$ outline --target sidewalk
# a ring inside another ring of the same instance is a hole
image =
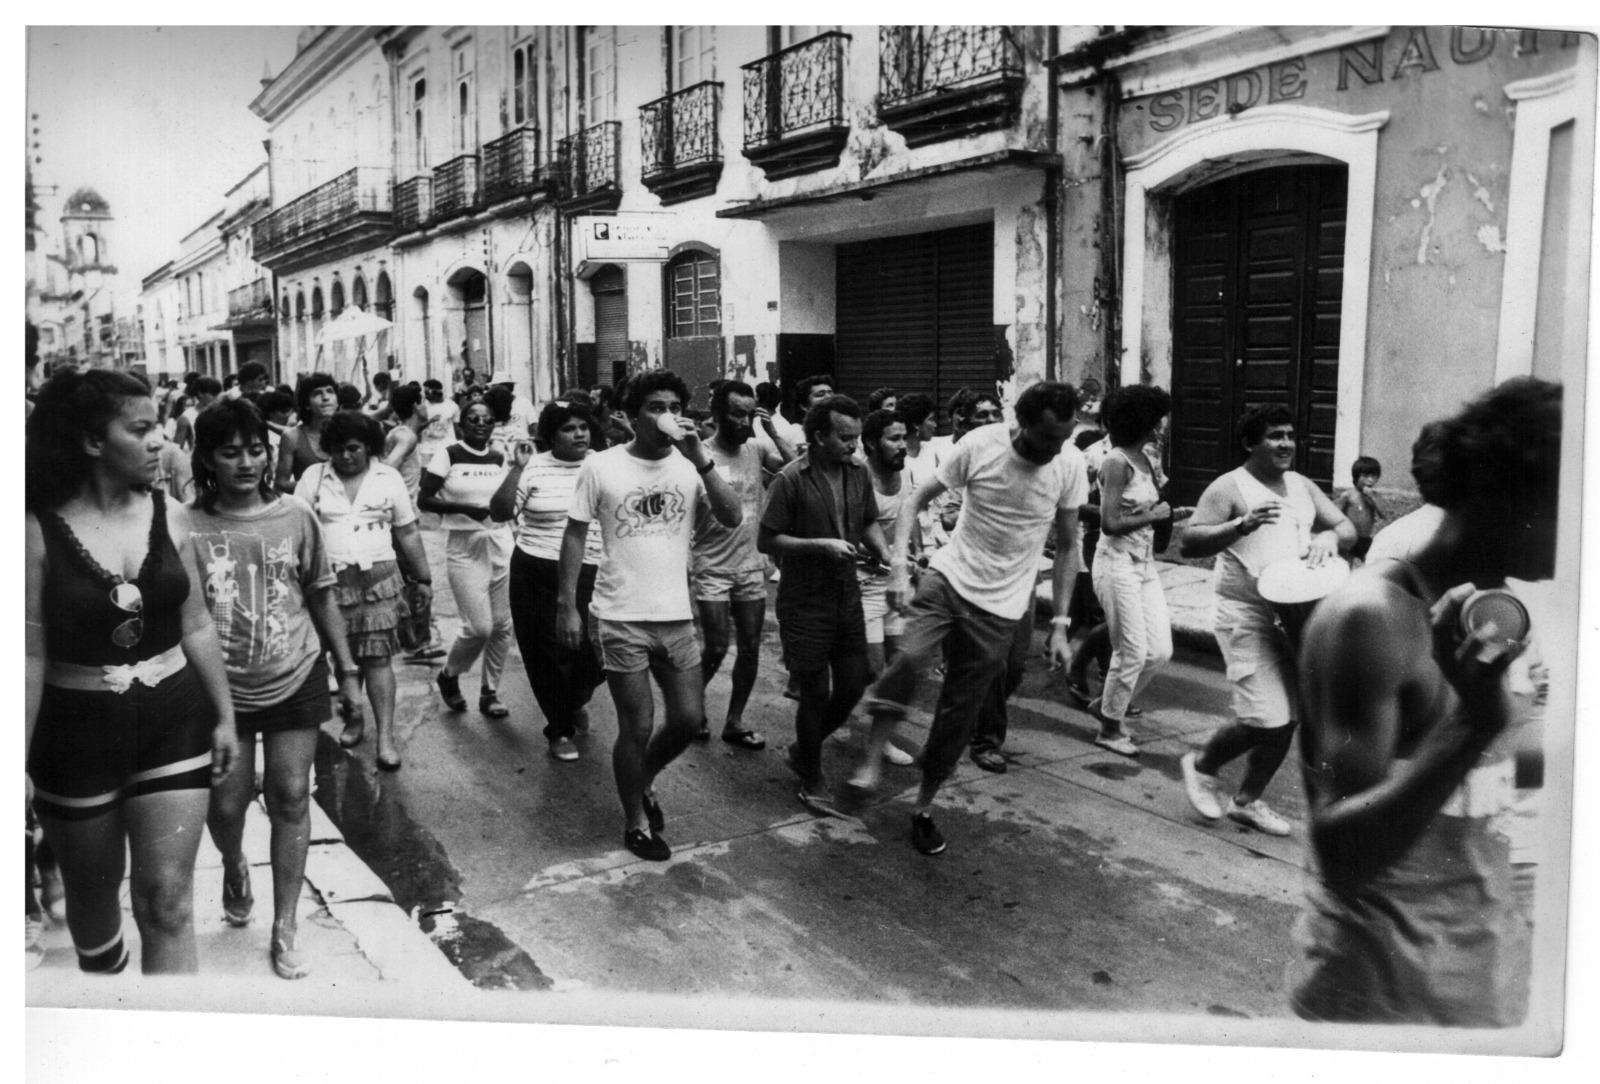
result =
[[[1220,653],[1213,635],[1214,594],[1210,569],[1157,558],[1157,565],[1168,607],[1174,643],[1192,650],[1214,654]],[[1050,577],[1052,561],[1042,560],[1040,564],[1041,579],[1036,589],[1037,611],[1041,616],[1053,616],[1052,593]]]
[[[313,970],[304,980],[284,981],[273,974],[268,955],[272,909],[268,819],[259,799],[252,806],[246,823],[245,850],[251,861],[255,914],[246,928],[232,928],[222,920],[220,856],[207,837],[201,844],[195,872],[195,918],[200,970],[197,976],[147,977],[139,973],[139,936],[129,908],[127,883],[123,885],[124,931],[131,955],[130,967],[115,977],[80,973],[68,933],[63,924],[50,923],[42,940],[43,960],[26,973],[25,1004],[31,1008],[103,1008],[304,1013],[374,1016],[405,1015],[408,1006],[473,996],[475,989],[392,898],[383,883],[346,845],[341,834],[314,800],[311,805],[312,835],[299,906],[298,946],[312,960]]]

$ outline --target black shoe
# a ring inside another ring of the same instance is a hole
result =
[[[487,690],[480,691],[479,710],[481,714],[491,718],[505,718],[510,715],[510,711],[499,699],[496,692]]]
[[[664,814],[658,802],[653,795],[647,793],[641,796],[641,802],[652,833],[660,833],[664,827]]]
[[[624,841],[625,847],[636,856],[647,861],[665,861],[671,857],[671,850],[665,841],[653,831],[647,832],[637,829],[630,829],[625,832]]]
[[[1066,689],[1069,695],[1080,708],[1087,708],[1093,698],[1093,694],[1087,683],[1087,679],[1079,678],[1069,678],[1066,684]]]
[[[946,841],[934,823],[931,815],[925,813],[912,815],[911,840],[914,847],[924,855],[936,855],[946,850]]]
[[[436,679],[436,683],[445,704],[452,712],[462,712],[466,710],[467,704],[460,691],[459,680],[457,676],[449,675],[441,670]]]
[[[1003,756],[995,749],[976,749],[971,751],[970,758],[979,768],[985,771],[998,774],[1004,774],[1007,770],[1007,763]]]
[[[700,742],[709,742],[711,735],[708,720],[703,717],[700,726],[693,739]]]

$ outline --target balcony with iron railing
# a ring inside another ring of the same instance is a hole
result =
[[[603,210],[615,210],[621,200],[621,188],[619,172],[621,123],[607,120],[560,140],[558,147],[558,174],[562,188],[561,207],[568,212]]]
[[[849,34],[833,31],[811,38],[743,66],[744,112],[744,155],[773,179],[836,166],[848,138],[849,126],[844,110],[844,82]]]
[[[433,169],[432,199],[433,221],[440,221],[470,212],[480,206],[479,179],[479,157],[475,154],[463,154],[449,160]]]
[[[229,290],[227,297],[228,318],[224,326],[234,328],[258,325],[270,326],[273,321],[273,310],[274,304],[269,282],[263,277],[249,284]]]
[[[1010,125],[1016,119],[1025,78],[1022,52],[1009,26],[882,26],[879,31],[879,115],[885,125],[900,133],[911,147]]]
[[[427,224],[432,216],[432,176],[420,175],[395,184],[393,198],[393,211],[394,225],[397,233],[404,233],[419,229]]]
[[[719,128],[723,83],[705,80],[641,106],[642,183],[668,205],[714,193],[724,167]]]
[[[387,170],[369,167],[355,167],[293,200],[257,221],[252,227],[254,259],[275,271],[288,271],[358,251],[386,240],[391,231],[391,191]]]
[[[523,125],[482,146],[481,161],[483,202],[488,205],[534,195],[548,190],[550,179],[548,171],[541,167],[539,129],[533,125]]]

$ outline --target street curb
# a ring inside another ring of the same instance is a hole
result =
[[[1157,559],[1168,605],[1171,633],[1174,644],[1191,651],[1212,655],[1221,655],[1212,626],[1214,599],[1209,571],[1203,571],[1185,564]],[[1044,560],[1035,594],[1035,613],[1037,618],[1046,621],[1054,616],[1050,563]]]
[[[316,801],[311,802],[312,840],[307,857],[305,878],[322,899],[330,914],[354,937],[357,948],[379,972],[383,981],[452,992],[478,989],[452,965],[439,948],[397,904],[384,883],[345,843],[342,834]]]

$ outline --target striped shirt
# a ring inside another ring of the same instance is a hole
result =
[[[461,442],[455,442],[438,451],[426,468],[429,473],[444,479],[444,484],[438,495],[441,500],[486,508],[503,480],[506,472],[505,456],[493,446],[480,453]],[[480,521],[464,514],[450,513],[442,517],[442,527],[452,531],[479,531],[493,529],[496,525],[488,520]]]
[[[548,451],[533,457],[523,469],[516,494],[515,539],[517,546],[530,557],[558,561],[582,461],[564,461]],[[586,539],[584,565],[598,565],[603,554],[602,535],[598,523],[591,521]]]

